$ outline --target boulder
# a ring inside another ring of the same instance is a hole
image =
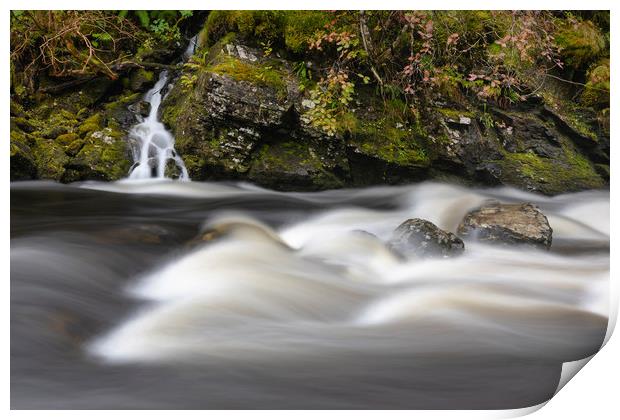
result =
[[[406,257],[449,257],[461,254],[464,250],[464,244],[462,240],[452,233],[448,232],[442,230],[432,223],[426,220],[416,218],[407,220],[397,227],[388,243],[389,248],[399,254]]]
[[[469,212],[458,227],[458,233],[461,237],[475,239],[479,241],[504,244],[523,244],[547,249],[551,246],[552,238],[552,230],[546,217],[536,206],[530,203],[510,204],[501,204],[497,202],[489,202],[481,207]]]

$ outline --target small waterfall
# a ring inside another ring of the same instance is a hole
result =
[[[189,41],[188,46],[185,51],[183,55],[184,60],[186,61],[190,59],[194,53],[197,45],[198,35],[194,35]]]
[[[179,170],[178,180],[190,181],[188,172],[182,159],[174,149],[174,137],[158,119],[158,112],[162,99],[162,89],[166,86],[168,79],[167,70],[160,73],[159,79],[153,88],[146,93],[145,99],[151,106],[149,114],[146,119],[133,127],[128,135],[137,142],[138,147],[134,152],[134,159],[135,163],[130,172],[129,179],[167,178],[166,169],[170,164],[174,164],[173,170]]]

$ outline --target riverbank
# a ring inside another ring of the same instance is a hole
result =
[[[131,129],[148,115],[142,98],[166,70],[170,78],[158,116],[175,138],[175,147],[186,166],[191,180],[244,180],[272,189],[306,191],[390,184],[404,184],[428,179],[447,180],[468,185],[507,185],[548,195],[609,187],[609,138],[608,64],[607,25],[602,14],[541,14],[465,11],[456,22],[454,12],[404,13],[221,11],[192,15],[167,38],[159,36],[156,49],[150,27],[137,29],[139,41],[127,46],[131,64],[116,65],[113,79],[96,68],[92,76],[52,76],[45,68],[28,80],[25,65],[16,60],[11,79],[11,180],[50,179],[66,183],[87,180],[111,181],[126,178],[138,157]],[[384,20],[388,28],[413,32],[415,42],[410,46],[395,35],[384,36],[372,23]],[[198,32],[195,52],[184,58],[190,38]],[[507,33],[512,18],[519,22],[518,33]],[[475,38],[482,29],[490,31],[492,40]],[[523,46],[513,38],[525,34],[531,38]],[[13,26],[28,22],[21,15]],[[443,33],[440,24],[455,32]],[[121,21],[132,25],[131,15]],[[38,84],[34,90],[28,88],[30,82]]]

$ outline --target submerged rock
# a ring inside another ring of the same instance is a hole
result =
[[[491,202],[467,214],[459,226],[458,234],[465,238],[470,238],[485,242],[508,244],[525,244],[547,249],[551,246],[552,238],[552,230],[546,217],[536,206],[530,203],[512,204],[501,204],[497,202]]]
[[[416,218],[407,220],[397,227],[388,243],[388,247],[397,253],[406,257],[449,257],[461,254],[464,250],[464,244],[462,240],[452,233],[448,232],[442,230],[432,223],[426,220]]]

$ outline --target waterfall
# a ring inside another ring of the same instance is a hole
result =
[[[198,39],[198,35],[194,35],[189,41],[188,46],[184,52],[183,57],[185,61],[189,60],[191,58],[195,51],[197,44]]]
[[[153,88],[147,92],[144,99],[151,104],[150,113],[145,120],[132,127],[129,134],[137,143],[138,147],[134,151],[134,159],[135,163],[130,172],[129,179],[166,178],[171,178],[166,173],[166,169],[172,162],[174,165],[173,170],[179,170],[178,180],[190,180],[185,164],[174,148],[174,137],[157,118],[162,99],[162,89],[166,86],[168,79],[167,70],[160,73],[159,79]]]

